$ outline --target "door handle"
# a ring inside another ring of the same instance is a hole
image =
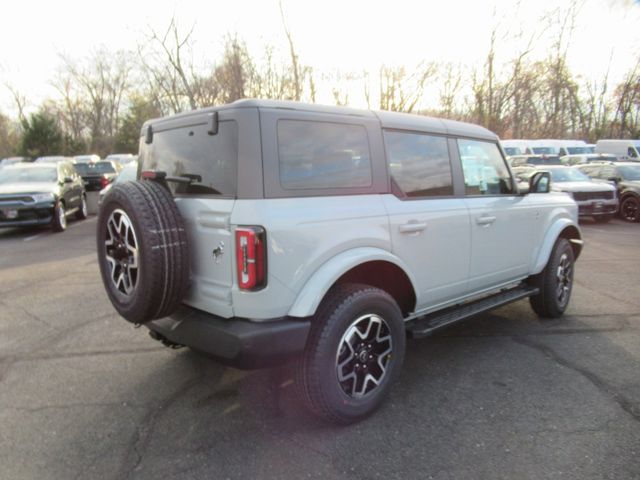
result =
[[[400,226],[399,229],[400,233],[408,233],[406,234],[414,233],[418,233],[422,231],[427,227],[427,223],[420,223],[413,221],[411,221],[407,223]]]
[[[482,225],[487,226],[495,222],[496,218],[495,216],[482,216],[476,218],[476,222],[478,225]]]

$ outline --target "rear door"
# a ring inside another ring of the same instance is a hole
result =
[[[242,121],[230,111],[219,111],[217,132],[213,133],[211,126],[212,117],[206,112],[159,122],[153,125],[153,135],[151,144],[146,144],[144,136],[140,142],[140,156],[141,170],[165,171],[168,176],[181,178],[182,182],[168,182],[176,203],[184,219],[189,241],[191,264],[191,285],[183,303],[228,318],[234,316],[231,298],[234,277],[233,273],[232,236],[230,219],[238,190],[238,175],[239,137]]]
[[[469,266],[470,244],[470,230],[468,210],[463,198],[454,196],[453,178],[447,138],[441,135],[387,129],[384,134],[388,165],[392,186],[392,195],[384,195],[383,200],[389,216],[393,252],[405,262],[411,269],[417,284],[417,310],[433,307],[463,295],[466,290]]]

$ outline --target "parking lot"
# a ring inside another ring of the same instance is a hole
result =
[[[226,368],[187,349],[170,350],[151,340],[145,328],[136,329],[117,316],[104,292],[95,259],[95,216],[83,221],[71,222],[66,232],[57,234],[44,230],[13,229],[0,231],[0,478],[55,478],[265,478],[269,479],[356,478],[512,479],[516,478],[623,479],[640,478],[640,225],[615,220],[602,226],[586,220],[582,225],[586,246],[576,268],[576,281],[569,311],[560,321],[540,322],[524,300],[442,332],[431,338],[409,343],[403,374],[383,407],[367,421],[350,427],[329,426],[310,416],[296,398],[291,367],[249,372]]]

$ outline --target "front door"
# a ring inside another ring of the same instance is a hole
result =
[[[471,255],[468,290],[470,294],[490,289],[502,284],[523,278],[529,271],[535,239],[536,227],[540,217],[539,208],[534,205],[530,196],[520,196],[496,142],[488,141],[457,139],[458,152],[462,166],[465,186],[465,202],[469,210],[471,234]]]

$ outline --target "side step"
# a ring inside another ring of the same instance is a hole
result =
[[[521,299],[537,294],[539,289],[522,283],[520,286],[506,290],[500,292],[471,302],[455,306],[420,317],[407,323],[406,328],[409,338],[422,338],[430,335],[435,331],[460,321]]]

